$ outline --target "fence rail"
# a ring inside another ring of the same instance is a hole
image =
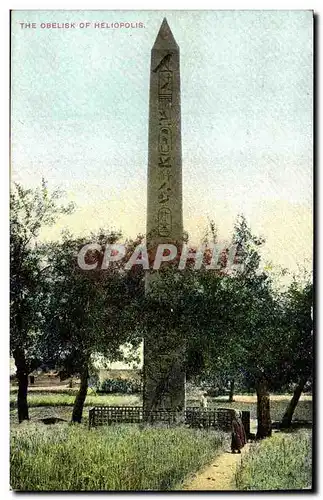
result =
[[[169,425],[183,423],[191,427],[216,428],[225,431],[231,431],[232,427],[232,421],[234,414],[234,410],[227,408],[221,408],[214,410],[204,410],[194,407],[188,407],[184,412],[178,412],[170,410],[161,410],[145,411],[141,406],[95,406],[89,410],[89,427],[93,427],[115,423],[144,423],[142,422],[152,423],[161,422]],[[242,411],[242,420],[248,437],[250,431],[250,411]]]

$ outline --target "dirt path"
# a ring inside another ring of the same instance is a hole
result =
[[[235,480],[235,472],[239,466],[242,458],[249,450],[251,445],[247,444],[242,450],[242,454],[232,454],[231,452],[227,451],[221,454],[208,466],[203,470],[198,472],[189,480],[184,483],[183,490],[191,490],[195,491],[212,490],[220,491],[231,490],[231,491],[236,489]]]

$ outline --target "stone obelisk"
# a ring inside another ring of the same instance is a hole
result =
[[[183,237],[182,186],[181,120],[180,99],[180,59],[179,48],[170,29],[166,19],[164,19],[151,52],[149,119],[148,178],[147,203],[147,245],[153,253],[159,243],[169,243],[180,247]],[[183,369],[183,347],[178,342],[176,332],[168,332],[158,331],[144,340],[144,390],[143,401],[145,410],[160,409],[174,409],[182,410],[185,406],[185,373]],[[153,276],[149,273],[146,278],[146,291]]]

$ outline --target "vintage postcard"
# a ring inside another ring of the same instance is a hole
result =
[[[144,11],[64,10],[15,10],[11,14],[10,365],[10,489],[17,491],[282,491],[315,489],[312,472],[313,376],[313,76],[315,15],[311,10]]]

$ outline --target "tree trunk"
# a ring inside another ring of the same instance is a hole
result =
[[[89,371],[88,368],[88,362],[86,362],[81,373],[81,379],[80,388],[75,400],[72,417],[72,422],[81,423],[84,404],[86,398],[88,386]]]
[[[299,383],[295,389],[291,400],[288,405],[286,410],[282,418],[281,425],[282,428],[287,428],[291,426],[292,418],[300,397],[303,390],[306,382],[307,380],[306,378],[302,378]]]
[[[230,387],[229,398],[229,402],[233,402],[234,401],[233,396],[234,398],[234,379],[231,379],[230,382]]]
[[[272,431],[270,411],[270,398],[267,383],[265,379],[262,379],[257,382],[256,386],[257,400],[257,430],[256,439],[262,439],[271,436]]]
[[[25,420],[29,420],[29,416],[27,399],[28,383],[28,367],[26,361],[25,355],[23,349],[17,348],[13,353],[14,358],[16,366],[16,371],[18,383],[18,392],[17,401],[18,417],[19,423]]]

